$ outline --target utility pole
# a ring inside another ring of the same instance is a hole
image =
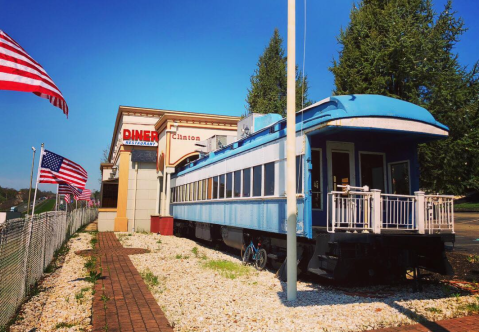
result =
[[[296,46],[295,37],[295,0],[288,0],[288,22],[287,45],[287,168],[287,262],[287,301],[295,301],[297,297],[297,247],[296,228],[297,220],[296,213],[297,209],[296,194],[296,165],[295,161],[296,157],[295,147],[296,133],[295,129],[296,125],[295,116],[296,116],[295,93],[296,88],[295,84],[295,44]]]
[[[31,195],[32,185],[32,181],[34,166],[35,155],[36,151],[35,147],[32,147],[33,153],[32,163],[31,172],[30,185],[28,199],[27,212],[26,214],[28,217],[29,213],[30,203]]]

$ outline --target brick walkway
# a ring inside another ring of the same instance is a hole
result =
[[[428,322],[420,324],[411,325],[400,327],[375,330],[373,332],[401,332],[405,331],[412,332],[479,332],[479,315],[474,315],[465,317],[452,319],[433,322]]]
[[[98,233],[98,242],[94,252],[79,252],[79,254],[88,255],[97,254],[101,263],[103,277],[95,285],[95,293],[93,303],[93,332],[106,331],[110,332],[125,331],[173,331],[158,304],[129,258],[127,254],[132,254],[146,252],[142,249],[133,249],[124,248],[113,233]]]

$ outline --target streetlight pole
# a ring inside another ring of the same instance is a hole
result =
[[[295,73],[296,69],[295,56],[295,31],[295,0],[288,0],[288,23],[287,46],[287,168],[287,262],[287,301],[295,301],[297,297],[297,247],[296,228],[297,220],[296,213],[297,209],[296,194],[296,153],[295,149],[296,123],[295,118],[296,114],[295,95]]]
[[[28,217],[29,213],[30,203],[31,195],[32,185],[32,181],[34,166],[35,155],[36,151],[35,147],[32,147],[33,153],[32,163],[31,172],[30,185],[28,199],[27,212],[26,214]]]

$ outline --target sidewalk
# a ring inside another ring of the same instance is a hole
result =
[[[148,250],[131,248],[124,248],[113,233],[98,233],[98,241],[94,255],[98,255],[101,265],[103,278],[97,281],[95,285],[95,293],[93,301],[93,332],[106,331],[110,332],[125,331],[169,331],[173,331],[159,306],[138,272],[127,255],[144,253]]]
[[[429,322],[418,324],[399,327],[381,329],[372,331],[377,332],[401,332],[405,331],[412,332],[479,332],[479,315],[473,315],[460,318],[456,318],[452,319],[433,322]]]

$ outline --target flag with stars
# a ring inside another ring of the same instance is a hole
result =
[[[82,193],[78,196],[74,196],[75,200],[83,200],[90,201],[91,199],[91,190],[87,189],[86,189],[82,191]]]
[[[62,195],[69,194],[79,196],[82,192],[82,190],[75,187],[71,185],[67,184],[59,184],[58,189],[58,194]]]
[[[68,159],[44,149],[40,166],[39,179],[38,183],[68,184],[82,190],[84,189],[88,178],[87,172],[78,164]]]

